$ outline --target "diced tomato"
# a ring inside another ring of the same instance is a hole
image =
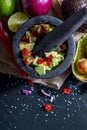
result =
[[[44,57],[44,64],[48,66],[50,66],[51,62],[49,58],[48,57]]]
[[[37,64],[42,64],[44,62],[43,59],[38,59],[37,62]]]
[[[47,62],[47,66],[50,66],[51,62],[49,59]]]
[[[26,48],[25,47],[22,51],[22,56],[28,56],[29,54],[29,50]]]
[[[25,37],[22,37],[21,41],[24,42],[29,42],[29,39],[24,36]]]
[[[53,59],[54,57],[51,53],[49,56],[50,59]]]
[[[44,61],[47,61],[49,58],[48,57],[44,57]]]
[[[39,25],[33,29],[33,35],[38,38],[38,37],[42,37],[44,34],[44,30],[42,26],[40,25]]]

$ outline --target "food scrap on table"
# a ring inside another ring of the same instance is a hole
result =
[[[64,87],[63,89],[63,93],[67,95],[71,94],[71,89],[67,87]]]
[[[41,88],[41,93],[45,96],[50,97],[52,96],[48,93],[44,91],[46,90],[42,89]]]
[[[21,93],[22,91],[22,94],[28,95],[31,95],[32,93],[32,91],[26,89],[22,89]]]
[[[44,109],[46,112],[51,112],[53,109],[52,105],[50,104],[45,104]]]

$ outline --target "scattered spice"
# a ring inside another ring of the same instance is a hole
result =
[[[32,91],[24,89],[22,89],[22,93],[28,95],[32,94]]]
[[[45,104],[44,108],[46,112],[51,112],[53,108],[51,104]]]
[[[68,95],[71,94],[71,89],[66,87],[64,88],[63,89],[63,93]]]

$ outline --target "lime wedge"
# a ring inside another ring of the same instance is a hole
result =
[[[15,2],[16,4],[15,0],[0,0],[0,16],[8,16],[12,14],[14,12],[15,8]]]
[[[13,14],[13,16],[12,14],[8,20],[8,29],[9,27],[10,31],[14,32],[18,32],[17,31],[23,23],[27,21],[28,19],[29,21],[29,17],[25,14],[21,12],[17,12]]]

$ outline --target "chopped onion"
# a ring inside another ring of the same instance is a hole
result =
[[[55,97],[54,95],[52,96],[51,97],[49,101],[52,103],[54,101]]]
[[[51,97],[51,95],[46,92],[42,89],[41,88],[41,92],[44,96]]]
[[[24,89],[22,89],[22,93],[28,95],[32,94],[32,91]]]

